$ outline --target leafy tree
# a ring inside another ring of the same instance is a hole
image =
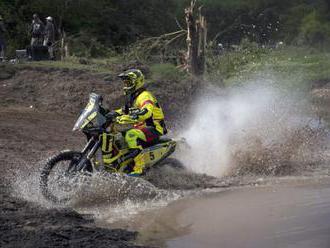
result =
[[[71,38],[75,44],[76,50],[88,50],[88,54],[99,54],[100,47],[109,48],[115,48],[120,51],[130,44],[139,39],[156,36],[166,33],[176,31],[180,25],[184,27],[184,8],[189,5],[190,0],[65,0],[0,0],[0,13],[4,18],[8,29],[7,38],[10,50],[23,48],[29,44],[29,38],[28,27],[31,22],[33,13],[38,13],[42,20],[48,16],[54,17],[56,26],[59,31],[65,31]],[[203,6],[202,10],[209,24],[208,33],[211,40],[225,44],[239,44],[242,39],[246,38],[259,44],[271,44],[281,40],[287,43],[327,46],[330,22],[330,2],[326,0],[232,0],[199,0],[198,3]],[[85,51],[81,51],[80,55],[86,54]],[[75,51],[78,55],[80,51]]]

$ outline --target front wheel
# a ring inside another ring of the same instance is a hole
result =
[[[71,198],[77,178],[79,171],[76,170],[76,166],[79,162],[82,156],[81,152],[69,151],[64,151],[48,159],[44,167],[42,168],[40,180],[40,187],[42,195],[48,200],[55,203],[64,203],[68,202]],[[86,171],[92,171],[92,167],[90,161],[87,161],[85,168]]]

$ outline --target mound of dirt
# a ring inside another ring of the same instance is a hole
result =
[[[32,107],[38,110],[50,112],[58,112],[74,114],[78,113],[80,110],[87,102],[89,93],[94,92],[109,96],[113,103],[118,101],[120,94],[120,86],[111,84],[107,85],[101,76],[97,76],[77,70],[72,70],[40,68],[36,69],[31,68],[17,71],[15,75],[9,79],[1,81],[0,102],[1,106],[13,107]]]
[[[110,109],[114,109],[118,108],[124,104],[124,100],[121,82],[111,75],[99,74],[78,70],[59,69],[49,68],[26,68],[18,71],[9,78],[1,81],[0,88],[0,102],[1,106],[12,107],[20,107],[32,108],[46,112],[57,112],[77,115],[86,104],[90,93],[93,92],[103,95],[106,104]],[[177,82],[164,80],[160,82],[149,82],[147,86],[157,97],[162,105],[167,119],[172,120],[178,116],[184,118],[188,107],[191,102],[199,84],[196,79],[188,78],[183,81]]]

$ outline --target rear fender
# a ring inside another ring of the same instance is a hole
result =
[[[150,167],[162,160],[171,154],[175,151],[176,143],[176,142],[171,140],[167,142],[161,143],[145,149],[135,158],[135,162],[146,165],[144,166],[146,167]]]

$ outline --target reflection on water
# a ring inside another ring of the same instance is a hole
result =
[[[180,204],[180,202],[177,204],[170,205],[167,207],[152,211],[142,213],[138,215],[134,218],[125,223],[121,222],[114,223],[112,224],[118,227],[126,227],[126,228],[139,231],[138,242],[145,245],[164,247],[167,240],[171,240],[183,236],[188,235],[191,231],[191,224],[183,224],[178,221],[180,221],[177,217],[184,211],[185,207]]]
[[[177,217],[181,212],[185,210],[185,201],[179,201],[175,204],[172,202],[179,199],[178,195],[172,192],[172,197],[167,197],[163,199],[158,199],[154,201],[134,202],[128,200],[122,203],[112,207],[106,206],[95,208],[91,211],[80,209],[80,212],[92,214],[96,217],[96,222],[99,226],[107,228],[121,228],[139,232],[138,239],[139,244],[158,247],[163,247],[166,245],[166,241],[189,234],[191,230],[191,226],[189,223],[188,225],[179,223]]]
[[[330,248],[330,185],[325,185],[285,186],[233,189],[222,192],[209,194],[193,198],[191,197],[173,202],[166,207],[142,212],[129,220],[119,221],[110,225],[114,227],[122,227],[132,229],[140,232],[139,240],[141,244],[165,247],[214,247],[253,248],[257,247],[278,248],[286,247],[309,248]]]

